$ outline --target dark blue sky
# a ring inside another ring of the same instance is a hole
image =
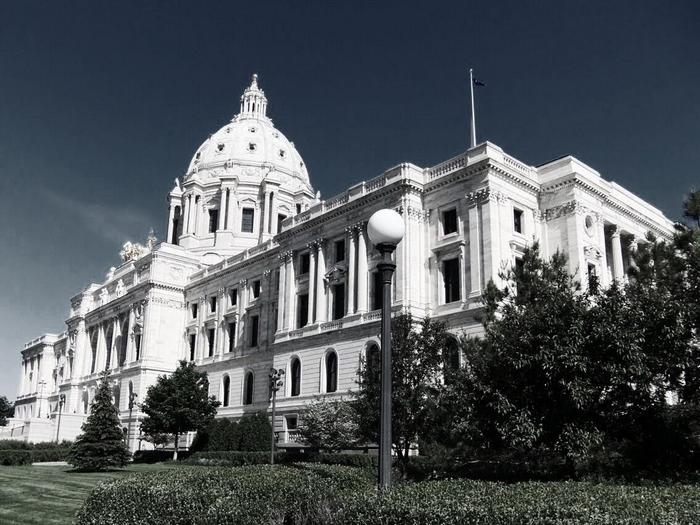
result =
[[[41,2],[0,0],[0,377],[0,395],[15,396],[19,375],[19,349],[23,342],[46,331],[62,331],[70,297],[118,263],[118,252],[125,239],[142,240],[152,225],[161,236],[166,223],[166,196],[175,177],[182,175],[196,147],[237,112],[241,92],[255,71],[270,102],[268,114],[302,153],[315,187],[327,197],[404,160],[426,167],[465,150],[467,142],[467,68],[472,66],[488,86],[479,90],[477,103],[478,133],[530,165],[570,153],[662,209],[669,217],[678,218],[682,195],[694,184],[700,187],[700,11],[698,2],[415,2],[129,2]]]

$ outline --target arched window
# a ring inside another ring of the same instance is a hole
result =
[[[252,372],[248,371],[245,375],[244,385],[243,400],[243,405],[249,405],[253,403],[254,381],[254,376]]]
[[[368,348],[366,352],[366,366],[370,372],[374,374],[378,374],[380,370],[380,350],[377,344],[372,343]]]
[[[226,374],[223,379],[223,403],[222,403],[224,407],[228,407],[229,406],[230,384],[230,377]]]
[[[294,358],[291,363],[291,396],[299,396],[301,389],[301,364],[299,358]]]
[[[325,360],[325,370],[326,392],[331,393],[336,392],[337,388],[338,364],[338,360],[337,355],[333,350],[327,353]]]

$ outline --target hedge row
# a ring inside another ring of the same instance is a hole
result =
[[[275,462],[279,464],[306,463],[317,463],[370,469],[374,471],[378,468],[378,457],[365,454],[340,454],[312,453],[276,452]],[[246,465],[268,464],[270,460],[270,452],[209,451],[207,452],[197,452],[191,455],[186,463],[195,465],[224,466],[236,467]]]
[[[173,454],[173,450],[167,450],[158,449],[154,450],[143,450],[134,452],[132,458],[133,463],[143,463],[150,464],[168,461],[172,460]],[[191,451],[183,450],[178,450],[178,460],[185,460],[192,454]]]
[[[0,465],[24,465],[37,462],[60,461],[66,460],[70,448],[51,448],[49,449],[20,449],[0,450]]]
[[[106,482],[97,486],[88,497],[76,518],[77,524],[123,525],[147,523],[151,525],[231,523],[243,525],[276,524],[300,524],[331,523],[345,498],[373,490],[371,482],[355,469],[337,466],[300,464],[296,468],[264,466],[249,466],[232,469],[186,468],[131,476]]]
[[[14,440],[0,440],[0,450],[24,450],[43,449],[41,450],[58,448],[65,449],[70,448],[73,442],[65,440],[59,443],[53,442],[43,442],[29,443],[24,441]]]
[[[89,496],[77,516],[77,524],[203,524],[212,523],[310,525],[399,525],[429,525],[446,523],[583,525],[624,524],[696,524],[700,513],[700,486],[678,484],[637,486],[565,482],[548,483],[536,482],[511,484],[456,480],[400,484],[387,493],[377,493],[365,469],[317,464],[296,464],[291,467],[249,466],[232,469],[185,468],[112,480],[99,485]]]

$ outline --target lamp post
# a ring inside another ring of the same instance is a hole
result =
[[[393,210],[383,209],[374,213],[368,221],[367,230],[370,241],[381,254],[381,261],[377,266],[380,273],[382,292],[381,347],[381,382],[380,415],[379,470],[379,488],[386,491],[391,485],[391,475],[392,419],[391,415],[392,383],[391,326],[391,282],[396,266],[392,259],[392,255],[397,245],[403,238],[405,231],[403,220],[399,214]]]
[[[59,408],[56,436],[56,443],[59,443],[59,437],[61,420],[62,410],[66,400],[66,398],[65,394],[60,394],[59,397],[59,404],[58,402]]]
[[[129,410],[129,418],[127,434],[127,446],[129,451],[131,451],[130,440],[132,420],[132,413],[136,398],[138,397],[136,393],[132,391],[129,395],[129,402],[128,406]]]
[[[274,458],[276,445],[274,428],[276,413],[276,396],[277,392],[283,385],[282,377],[284,376],[285,372],[282,368],[279,369],[271,368],[269,374],[270,386],[272,397],[272,412],[271,425],[272,429],[271,436],[271,449],[270,464],[274,466]]]

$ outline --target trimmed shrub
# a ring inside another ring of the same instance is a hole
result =
[[[224,451],[208,451],[206,452],[196,452],[185,462],[194,465],[219,466],[226,466],[235,467],[247,465],[269,464],[270,460],[270,451],[262,452]],[[279,451],[276,455],[276,463],[284,463],[286,454]]]
[[[168,461],[172,461],[173,452],[169,450],[155,449],[157,450],[143,450],[134,452],[133,457],[133,463],[141,463],[150,464]],[[178,451],[178,461],[187,459],[192,453],[188,451]]]
[[[372,484],[363,482],[355,470],[347,467],[303,466],[296,468],[265,466],[261,465],[227,469],[208,469],[186,468],[133,476],[108,481],[97,486],[88,497],[76,518],[77,524],[124,525],[148,523],[152,525],[229,523],[257,525],[262,523],[297,524],[332,523],[335,515],[339,512],[343,499],[355,493],[373,490]]]
[[[348,500],[338,522],[350,525],[414,525],[447,523],[587,525],[618,523],[637,524],[647,523],[664,524],[695,524],[700,513],[699,487],[686,485],[650,486],[612,485],[571,482],[547,483],[538,482],[511,484],[469,481],[435,481],[420,483],[411,483],[398,486],[385,494],[363,494]]]
[[[43,442],[29,443],[24,441],[12,440],[0,440],[0,450],[25,450],[40,449],[69,448],[73,442],[65,440],[59,443],[53,442]]]
[[[271,440],[272,430],[269,418],[265,412],[258,412],[257,414],[242,417],[238,423],[239,441],[238,450],[245,451],[260,451],[269,450]]]
[[[77,524],[183,524],[202,525],[210,523],[310,525],[435,525],[445,523],[568,525],[600,525],[616,523],[632,524],[691,525],[700,515],[700,486],[675,484],[617,485],[580,482],[536,482],[512,484],[458,480],[435,481],[397,485],[388,493],[378,493],[366,470],[343,466],[301,463],[288,466],[249,466],[232,469],[186,468],[114,479],[97,486],[89,496],[77,516]]]
[[[38,462],[66,461],[70,452],[70,447],[61,448],[55,447],[57,448],[41,449],[33,449],[29,451],[32,463]]]
[[[267,413],[259,412],[255,414],[243,416],[237,423],[226,418],[215,419],[203,430],[198,431],[190,449],[195,452],[206,451],[262,451],[269,450],[272,430]]]
[[[24,450],[14,449],[16,450],[0,450],[0,465],[9,466],[30,464],[32,462],[31,455],[30,451]]]

